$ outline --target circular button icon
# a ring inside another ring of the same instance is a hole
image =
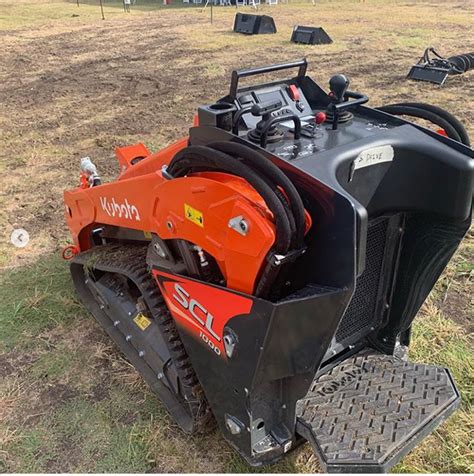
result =
[[[15,247],[22,248],[26,247],[28,243],[30,238],[28,232],[24,229],[21,228],[13,230],[10,239],[11,242]]]

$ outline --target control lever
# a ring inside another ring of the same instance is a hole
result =
[[[249,131],[248,136],[251,141],[256,142],[277,142],[283,138],[283,132],[276,127],[272,113],[280,109],[283,105],[281,100],[277,100],[253,105],[250,110],[251,114],[257,117],[261,117],[261,120],[256,125],[255,129]]]
[[[301,113],[304,111],[305,107],[303,103],[301,101],[301,95],[298,88],[296,84],[290,84],[287,89],[288,94],[291,100],[294,101],[296,109]]]
[[[350,83],[349,78],[342,74],[332,76],[329,82],[330,90],[330,95],[332,99],[332,102],[339,104],[343,102]]]
[[[263,126],[260,135],[260,147],[265,148],[269,139],[270,133],[277,123],[285,122],[289,120],[292,120],[294,124],[294,139],[299,140],[301,136],[301,121],[298,115],[294,114],[289,114],[284,116],[272,118],[271,120],[266,122]]]
[[[324,123],[327,119],[327,115],[321,111],[316,113],[314,117],[314,121],[307,124],[301,128],[301,134],[307,137],[314,138],[320,133],[320,125]]]
[[[283,104],[280,100],[275,101],[269,101],[264,103],[256,104],[251,105],[253,106],[246,107],[240,110],[235,114],[233,123],[233,127],[232,131],[234,134],[238,134],[239,124],[242,117],[246,114],[250,113],[256,117],[262,117],[262,120],[260,121],[261,125],[271,119],[271,114],[281,108]]]
[[[262,121],[266,121],[271,118],[271,113],[276,111],[280,109],[283,105],[280,99],[275,101],[270,101],[263,103],[255,104],[251,107],[250,111],[252,115],[258,117],[262,116]]]
[[[331,101],[327,108],[327,121],[332,123],[332,129],[336,130],[339,123],[347,122],[354,116],[348,109],[368,102],[369,98],[362,94],[354,92],[348,91],[350,80],[344,75],[340,74],[332,77],[329,82],[330,90],[329,96]],[[350,101],[347,100],[348,98],[355,99]]]

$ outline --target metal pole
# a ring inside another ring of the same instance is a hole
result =
[[[210,19],[212,25],[213,22],[213,1],[211,1],[210,10]]]
[[[100,4],[102,16],[102,20],[105,20],[104,12],[103,7],[103,2],[104,1],[100,0]]]
[[[79,7],[79,0],[77,0],[77,7]]]

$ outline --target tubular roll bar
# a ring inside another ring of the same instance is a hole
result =
[[[235,100],[238,89],[238,85],[240,78],[258,75],[287,69],[298,68],[298,77],[303,77],[306,73],[308,64],[306,58],[305,58],[292,62],[273,65],[243,70],[235,70],[232,72],[230,89],[229,95],[231,100]]]

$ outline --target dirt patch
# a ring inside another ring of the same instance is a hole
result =
[[[26,372],[30,366],[34,363],[37,358],[37,353],[23,353],[16,351],[12,351],[8,353],[0,354],[0,377],[4,378],[11,375],[19,375]]]
[[[3,354],[4,355],[0,355],[0,378],[4,378],[12,374],[15,370],[15,369],[11,362],[8,360],[7,355]]]
[[[63,435],[58,445],[57,451],[59,455],[67,455],[67,457],[60,457],[56,456],[49,459],[46,465],[46,471],[49,473],[74,472],[74,469],[80,466],[82,456],[83,457],[81,449],[73,439],[67,435]]]
[[[61,404],[73,399],[79,395],[79,392],[74,388],[68,385],[57,383],[56,384],[49,386],[40,393],[40,400],[44,405],[49,407],[53,405]]]
[[[330,75],[344,71],[352,80],[351,88],[369,94],[371,106],[403,101],[425,101],[447,108],[465,123],[474,137],[474,71],[460,77],[450,77],[444,87],[406,81],[404,76],[426,46],[442,47],[441,53],[448,55],[474,50],[472,34],[473,2],[398,4],[391,2],[344,3],[339,6],[322,2],[314,8],[309,5],[281,5],[260,10],[275,17],[279,33],[262,38],[231,33],[235,8],[214,8],[214,24],[210,26],[208,12],[200,14],[198,10],[164,10],[109,16],[106,22],[81,12],[81,16],[0,31],[2,50],[0,74],[0,169],[3,187],[0,193],[0,223],[4,237],[0,246],[0,266],[17,266],[33,262],[40,255],[59,249],[69,239],[63,216],[62,192],[78,183],[79,158],[91,155],[105,181],[117,176],[118,166],[113,156],[114,147],[142,141],[153,151],[186,135],[197,107],[227,94],[232,69],[282,62],[306,56],[310,63],[310,75],[325,88]],[[38,352],[0,354],[0,379],[21,381],[17,392],[14,387],[8,412],[17,429],[35,430],[43,420],[58,413],[63,405],[80,399],[92,408],[117,407],[116,391],[125,389],[135,396],[145,388],[142,380],[120,356],[116,347],[93,320],[80,318],[72,330],[60,324],[31,339]],[[182,435],[166,417],[148,421],[147,462],[153,459],[154,471],[248,471],[218,434],[194,439]],[[456,279],[446,293],[440,292],[435,304],[440,311],[473,332],[471,290],[468,279]],[[57,453],[50,456],[38,450],[37,457],[45,460],[40,470],[53,472],[95,468],[84,465],[81,447],[66,435],[59,434]],[[72,354],[70,366],[51,378],[29,379],[28,370],[47,349],[56,352],[64,347],[64,355]],[[331,45],[311,47],[290,44],[291,28],[303,18],[307,24],[323,25],[335,42]],[[108,421],[112,429],[130,427],[130,443],[137,421],[146,422],[152,412],[119,410]],[[304,448],[295,453],[295,467],[285,466],[285,471],[320,470],[312,452]],[[24,250],[13,249],[7,242],[12,227],[26,227],[32,240]],[[22,453],[13,469],[29,470]],[[143,402],[137,397],[135,407],[144,408]],[[390,17],[390,29],[380,27]],[[45,439],[43,450],[49,449],[49,440]]]
[[[310,74],[324,87],[332,73],[345,72],[352,80],[352,87],[369,95],[372,105],[408,100],[431,102],[447,108],[464,122],[474,137],[474,108],[469,98],[474,97],[474,83],[468,76],[450,77],[443,88],[428,84],[405,81],[405,74],[428,44],[442,44],[445,52],[474,51],[468,18],[472,8],[467,4],[456,4],[456,10],[444,9],[433,18],[430,5],[367,6],[362,14],[357,4],[349,4],[335,12],[323,4],[316,9],[301,7],[271,9],[281,34],[266,36],[264,49],[257,38],[231,33],[234,10],[216,9],[216,22],[210,26],[207,15],[194,10],[161,11],[144,14],[136,12],[130,17],[117,16],[105,23],[97,19],[89,22],[75,23],[64,21],[17,31],[0,31],[3,46],[0,91],[0,155],[8,172],[3,174],[4,189],[0,196],[3,211],[0,216],[6,242],[13,227],[20,226],[27,229],[31,237],[31,246],[21,251],[0,243],[0,254],[5,254],[6,265],[17,265],[27,262],[42,253],[54,251],[67,242],[68,236],[63,217],[62,191],[77,185],[79,158],[88,155],[92,157],[105,181],[114,177],[119,170],[113,155],[114,147],[142,141],[153,150],[186,135],[197,107],[227,93],[231,69],[277,62],[307,56],[310,62]],[[332,45],[316,47],[296,46],[283,37],[301,17],[316,24],[323,13],[326,20],[326,28],[335,41]],[[452,313],[456,322],[464,323],[467,310],[462,303],[465,295],[462,289],[458,297],[454,292],[442,304],[445,311]],[[393,31],[383,32],[376,27],[385,14],[391,17]],[[427,22],[421,27],[413,12],[416,8],[418,18],[425,17]],[[368,33],[361,36],[361,27]],[[472,330],[472,320],[466,328]]]
[[[468,334],[474,335],[474,317],[472,297],[472,293],[468,293],[470,289],[472,292],[472,285],[467,284],[467,289],[463,288],[459,289],[450,289],[443,297],[438,300],[438,307],[440,311],[465,329]]]
[[[141,13],[136,11],[129,17],[114,15],[113,21],[63,21],[22,30],[0,32],[3,47],[0,92],[0,124],[3,133],[0,150],[6,169],[3,197],[5,234],[9,233],[14,225],[20,224],[30,232],[32,246],[21,252],[7,249],[7,264],[20,264],[40,253],[57,249],[67,238],[63,216],[62,191],[76,184],[79,158],[86,155],[92,156],[105,180],[115,176],[119,168],[112,157],[114,147],[143,140],[153,149],[171,142],[186,134],[197,106],[226,94],[232,69],[244,66],[259,65],[307,56],[311,63],[311,72],[324,86],[332,73],[343,71],[352,78],[354,88],[369,94],[373,105],[398,100],[427,100],[448,108],[469,125],[474,123],[473,108],[467,106],[465,100],[474,94],[473,82],[463,77],[451,77],[443,89],[427,84],[407,82],[404,78],[409,67],[421,55],[424,43],[443,44],[443,51],[454,52],[474,49],[474,45],[467,45],[473,35],[467,35],[469,22],[458,20],[471,9],[468,4],[456,4],[456,10],[444,9],[434,17],[428,14],[432,7],[417,4],[418,17],[428,17],[422,29],[413,16],[414,6],[402,5],[395,11],[384,5],[364,8],[363,15],[356,4],[349,4],[335,13],[323,4],[317,9],[302,7],[271,9],[282,33],[265,39],[265,49],[257,40],[231,33],[234,10],[216,8],[216,22],[210,26],[207,14],[200,14],[198,9]],[[317,48],[292,45],[283,37],[302,16],[318,24],[323,8],[328,30],[335,40],[334,44]],[[384,34],[374,29],[385,12],[390,15],[393,31]],[[444,37],[437,37],[439,25],[444,27]],[[373,33],[361,36],[360,27]],[[405,31],[405,39],[394,33]]]
[[[91,397],[94,402],[99,402],[109,397],[109,388],[101,378],[101,382],[98,384],[93,386],[91,393]]]

